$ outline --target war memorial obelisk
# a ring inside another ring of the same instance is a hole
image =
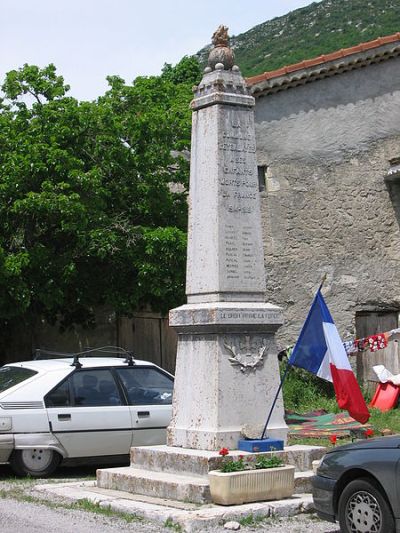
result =
[[[177,363],[172,422],[168,429],[168,446],[202,450],[236,449],[244,427],[254,429],[263,427],[280,379],[274,339],[275,332],[282,323],[281,309],[265,302],[265,276],[254,124],[254,98],[248,94],[247,87],[228,45],[227,27],[220,26],[213,36],[214,47],[210,53],[208,66],[201,82],[194,90],[192,130],[187,275],[187,304],[170,311],[170,324],[178,333]],[[287,435],[282,398],[278,399],[268,426],[268,436],[285,440]]]
[[[238,67],[233,65],[233,54],[228,45],[227,28],[221,26],[213,36],[214,48],[210,53],[209,64],[192,100],[193,118],[191,160],[187,280],[187,304],[170,311],[170,324],[178,333],[178,343],[172,419],[167,431],[167,445],[131,447],[131,467],[97,469],[97,487],[186,502],[205,503],[211,500],[208,472],[218,467],[222,458],[217,452],[224,446],[237,456],[238,442],[243,433],[259,439],[280,381],[274,336],[282,321],[281,309],[264,301],[265,279],[253,112],[254,98],[250,96]],[[280,396],[269,421],[267,432],[269,438],[286,440],[287,433],[282,399]]]

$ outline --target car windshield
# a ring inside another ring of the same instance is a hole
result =
[[[29,369],[18,367],[5,366],[0,368],[0,393],[5,391],[13,386],[26,380],[36,374],[38,372]]]

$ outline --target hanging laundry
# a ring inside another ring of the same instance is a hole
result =
[[[351,341],[347,341],[343,343],[346,351],[348,355],[353,355],[357,353],[363,352],[368,349],[372,352],[383,349],[387,347],[389,337],[389,333],[379,333],[377,334],[368,336],[368,337],[358,339]]]
[[[358,352],[358,349],[356,345],[355,340],[350,340],[352,341],[347,341],[343,342],[343,344],[347,354],[350,355]]]
[[[356,339],[354,342],[357,350],[355,351],[359,352],[362,352],[366,350],[369,346],[368,337],[366,338]]]
[[[378,334],[372,335],[366,338],[368,345],[369,350],[372,352],[383,349],[387,347],[387,339],[386,335],[383,333],[382,334]]]
[[[388,337],[391,337],[392,336],[400,333],[400,328],[396,328],[391,330],[387,333]]]
[[[388,342],[391,336],[398,334],[400,334],[400,328],[397,328],[390,331],[373,335],[363,338],[344,341],[343,344],[347,355],[354,355],[369,350],[373,352],[386,348],[388,346]],[[282,360],[283,356],[289,357],[293,346],[290,346],[278,353],[279,360]]]

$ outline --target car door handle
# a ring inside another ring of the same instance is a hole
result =
[[[71,420],[71,414],[58,414],[58,420],[62,421],[67,420]]]
[[[138,411],[137,414],[138,417],[141,418],[149,417],[150,416],[150,412],[148,411]]]

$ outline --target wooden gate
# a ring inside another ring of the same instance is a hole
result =
[[[177,335],[173,329],[168,326],[168,318],[156,313],[146,312],[141,312],[133,316],[133,318],[120,318],[118,321],[118,342],[120,346],[133,351],[134,357],[146,360],[153,362],[168,371],[174,373],[175,367],[177,339]]]

